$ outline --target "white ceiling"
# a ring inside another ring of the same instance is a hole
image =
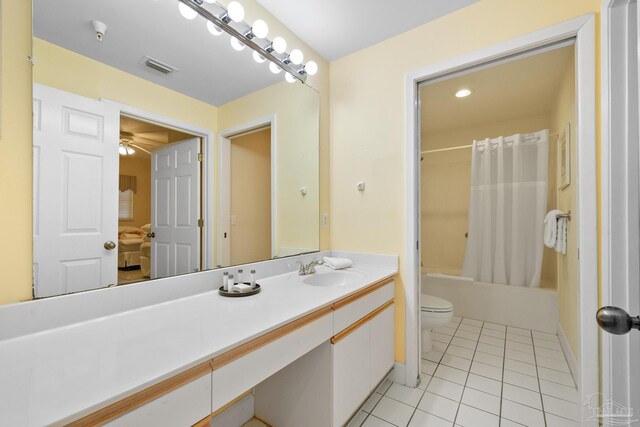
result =
[[[377,43],[472,4],[480,0],[402,0],[396,1],[364,0],[256,0],[305,42],[327,60],[332,61],[349,54]]]
[[[574,57],[574,46],[569,46],[475,71],[430,84],[424,84],[420,90],[421,113],[422,135],[439,132],[533,116],[550,114],[558,95],[558,89],[565,74]],[[469,88],[473,93],[465,98],[456,98],[455,93],[462,88]]]

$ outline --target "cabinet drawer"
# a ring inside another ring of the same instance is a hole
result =
[[[211,400],[212,380],[211,373],[209,373],[140,407],[106,424],[111,427],[120,426],[135,426],[152,425],[156,427],[165,426],[169,427],[180,426],[191,426],[211,413]]]
[[[334,335],[338,333],[344,329],[365,316],[394,297],[394,282],[392,281],[375,290],[365,295],[358,299],[338,308],[334,313],[334,318],[333,331]]]

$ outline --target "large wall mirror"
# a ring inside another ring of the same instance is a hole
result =
[[[266,63],[257,63],[248,48],[240,53],[231,48],[229,35],[213,36],[202,17],[189,22],[178,13],[178,0],[59,0],[34,0],[33,16],[34,92],[34,294],[36,298],[120,285],[319,250],[319,94],[306,84],[285,82],[283,74],[271,74]],[[99,41],[92,21],[104,22],[106,30]]]

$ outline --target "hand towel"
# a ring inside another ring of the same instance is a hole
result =
[[[323,257],[323,262],[324,260],[324,265],[336,270],[347,268],[352,266],[353,263],[352,260],[345,258]]]
[[[567,253],[567,218],[558,218],[557,221],[557,231],[556,240],[554,248],[556,252],[560,253],[564,255]]]
[[[546,216],[544,222],[544,245],[550,248],[555,248],[557,240],[558,222],[557,215],[562,214],[562,211],[558,210],[551,210]]]

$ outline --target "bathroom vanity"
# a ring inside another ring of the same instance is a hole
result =
[[[233,400],[254,389],[255,415],[274,425],[342,426],[394,366],[394,277],[397,273],[397,257],[324,252],[317,256],[348,256],[354,260],[353,268],[336,271],[320,266],[314,275],[300,276],[291,268],[298,259],[307,262],[313,257],[303,256],[255,264],[262,293],[244,298],[224,298],[217,291],[224,269],[165,279],[164,292],[173,297],[154,297],[153,304],[144,298],[144,283],[102,291],[114,294],[110,304],[124,309],[103,308],[101,316],[86,317],[92,293],[73,295],[0,308],[0,324],[10,320],[24,325],[11,337],[0,327],[0,425],[183,425],[206,424],[212,415],[224,410]],[[47,328],[46,316],[38,312],[55,309],[44,304],[73,312],[52,317]],[[136,304],[127,299],[135,294]]]

